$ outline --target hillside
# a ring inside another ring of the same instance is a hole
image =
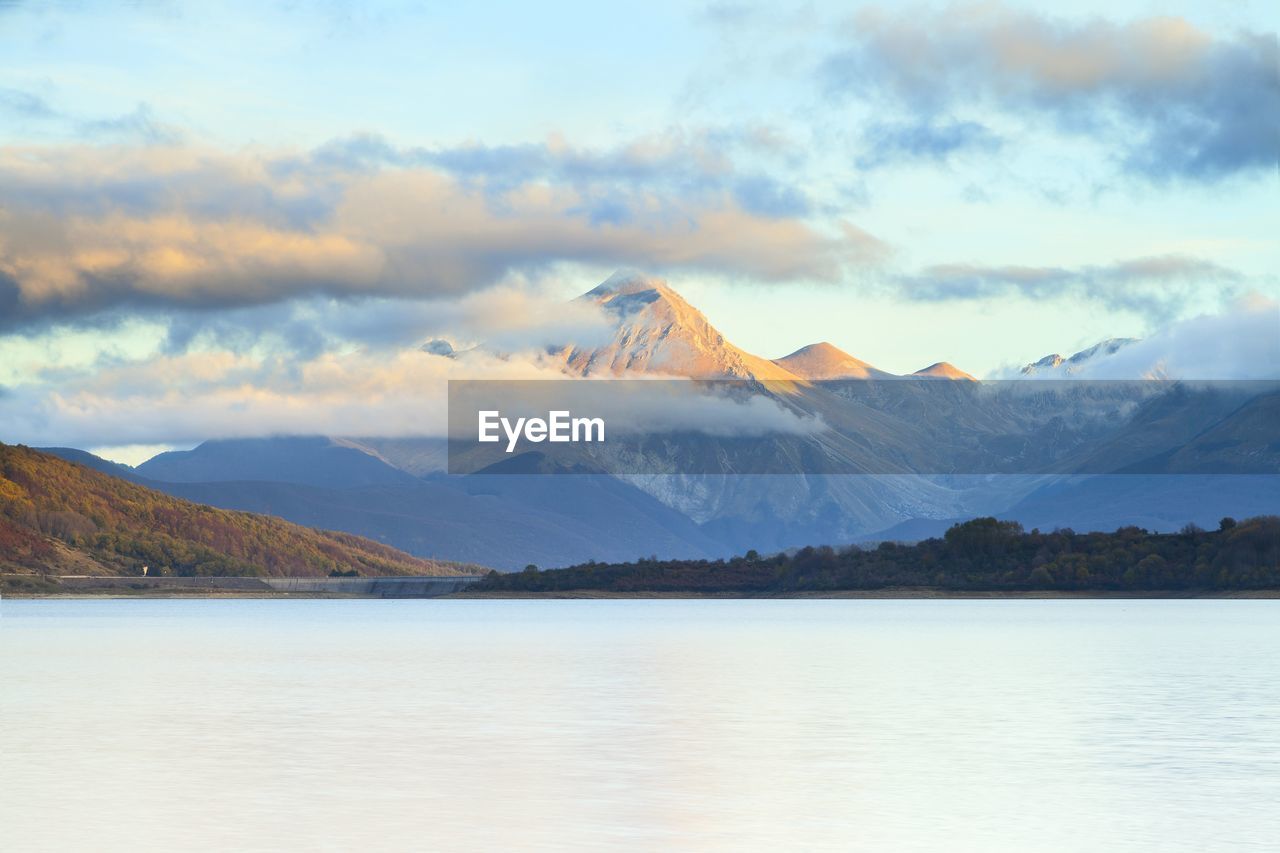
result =
[[[465,573],[462,565],[419,558],[354,535],[309,529],[268,516],[217,509],[185,501],[30,448],[0,444],[0,571],[57,574],[119,575],[140,573],[144,564],[153,572],[189,576],[323,576],[333,572],[357,572],[362,575],[448,575]]]

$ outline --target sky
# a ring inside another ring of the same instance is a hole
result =
[[[441,366],[413,357],[422,341],[441,336],[463,344],[502,335],[549,343],[579,329],[560,306],[622,267],[664,277],[740,347],[770,358],[824,339],[884,369],[905,373],[943,359],[979,376],[1118,336],[1174,341],[1205,338],[1176,329],[1280,329],[1280,61],[1276,36],[1280,7],[1266,2],[953,3],[570,3],[514,4],[227,2],[0,0],[0,440],[93,447],[125,461],[213,436],[287,431],[410,432],[430,413],[403,400],[441,377]],[[1211,362],[1233,370],[1229,340]]]

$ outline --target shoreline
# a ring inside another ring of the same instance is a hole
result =
[[[1132,592],[1122,591],[959,591],[928,588],[886,588],[874,590],[842,590],[815,592],[804,591],[778,594],[712,593],[621,592],[598,590],[572,590],[542,593],[516,592],[465,592],[446,596],[455,599],[638,599],[819,600],[879,600],[939,599],[1000,600],[1043,599],[1232,599],[1236,598],[1259,599],[1280,599],[1280,590],[1200,591],[1173,590]]]
[[[787,593],[783,594],[657,592],[621,592],[598,590],[576,590],[540,593],[522,592],[458,592],[432,596],[394,596],[336,592],[265,590],[259,591],[196,588],[178,589],[123,591],[115,589],[44,592],[4,592],[0,600],[167,600],[171,599],[212,600],[285,599],[306,600],[340,599],[345,600],[712,600],[1102,600],[1191,600],[1214,599],[1280,600],[1280,589],[1199,592],[1180,590],[1130,592],[1120,591],[959,591],[912,588]]]

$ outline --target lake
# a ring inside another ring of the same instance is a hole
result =
[[[239,600],[60,600],[0,602],[0,848],[7,850],[271,849],[590,850],[1275,850],[1280,831],[1280,601],[1139,600],[622,600]]]

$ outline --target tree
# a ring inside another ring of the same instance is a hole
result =
[[[1033,586],[1040,587],[1053,586],[1054,579],[1051,573],[1044,565],[1035,568],[1031,573],[1029,578],[1030,582]]]

